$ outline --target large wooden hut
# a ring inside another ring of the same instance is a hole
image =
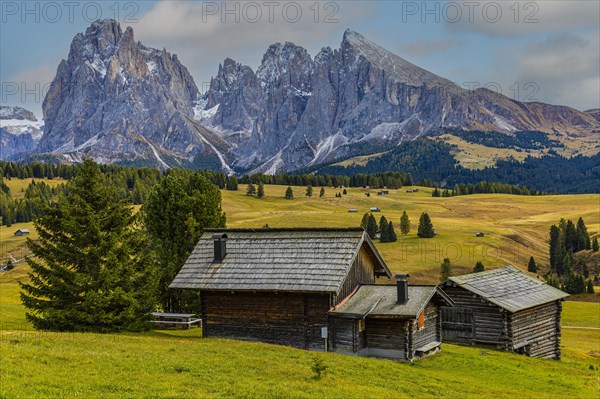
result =
[[[236,229],[206,230],[188,260],[170,286],[171,288],[200,290],[203,332],[206,337],[224,337],[273,343],[314,350],[323,350],[331,348],[333,343],[329,330],[330,324],[329,311],[349,296],[361,285],[375,283],[377,277],[391,278],[391,273],[368,236],[362,228],[346,229]]]
[[[560,338],[561,334],[560,321],[563,300],[569,295],[511,266],[507,266],[498,269],[449,278],[442,286],[443,290],[454,302],[454,307],[442,307],[442,326],[444,342],[484,345],[488,345],[534,357],[560,359]]]
[[[409,286],[403,275],[398,275],[397,286],[389,285],[365,285],[360,287],[357,292],[330,312],[333,343],[332,351],[365,356],[383,357],[399,360],[408,360],[434,353],[440,349],[442,338],[440,309],[442,305],[451,306],[453,302],[446,294],[437,287],[427,286]]]

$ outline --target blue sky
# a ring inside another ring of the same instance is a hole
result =
[[[148,46],[165,49],[177,55],[190,71],[200,89],[204,88],[218,69],[218,64],[228,57],[256,68],[268,46],[272,43],[290,41],[307,48],[313,57],[324,46],[338,48],[345,29],[350,28],[417,65],[466,87],[488,86],[514,99],[568,105],[582,110],[600,107],[600,2],[596,1],[395,1],[358,1],[319,2],[305,1],[196,2],[192,1],[92,2],[41,2],[1,1],[0,6],[0,78],[3,86],[0,101],[3,105],[22,105],[41,116],[44,89],[51,82],[61,59],[66,58],[73,35],[85,30],[96,17],[118,19],[123,27],[132,26],[136,39]]]

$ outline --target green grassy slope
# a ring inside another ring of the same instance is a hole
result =
[[[108,334],[104,335],[36,332],[24,321],[25,310],[20,302],[17,282],[26,279],[28,267],[19,263],[14,270],[0,275],[0,398],[178,398],[470,398],[591,398],[597,396],[600,382],[600,329],[563,329],[562,349],[563,361],[533,359],[485,348],[444,345],[441,354],[410,364],[324,353],[314,353],[271,345],[201,338],[199,329],[175,332],[157,331],[141,334]],[[598,195],[527,197],[499,195],[481,195],[450,198],[431,198],[430,189],[422,188],[420,193],[407,194],[405,189],[392,192],[389,196],[364,196],[364,189],[350,189],[346,197],[334,198],[335,190],[328,188],[326,198],[306,198],[302,187],[294,188],[297,199],[289,201],[282,198],[286,187],[266,186],[266,199],[247,198],[242,185],[239,192],[223,191],[223,205],[230,227],[331,226],[357,226],[367,207],[378,206],[397,226],[403,209],[408,211],[414,224],[412,234],[394,244],[376,244],[393,271],[409,271],[413,282],[437,282],[439,261],[434,256],[450,256],[465,272],[478,258],[470,259],[466,249],[485,254],[484,263],[489,267],[512,263],[523,268],[531,252],[541,265],[545,262],[547,227],[562,217],[585,217],[590,232],[597,233],[600,227],[600,217],[597,212]],[[562,325],[600,328],[600,303],[567,301],[564,305]],[[415,233],[418,214],[428,211],[439,235],[431,240],[417,239]],[[315,379],[311,367],[316,357],[322,358],[329,369],[321,380]],[[11,231],[0,230],[0,236],[12,250],[23,244],[24,238],[11,238]],[[424,242],[430,252],[408,252],[406,244],[420,245]],[[457,248],[466,250],[461,257],[448,252]],[[483,240],[473,236],[475,231],[485,231]],[[349,207],[359,208],[359,214],[346,213]],[[447,254],[433,253],[430,246],[436,247]]]

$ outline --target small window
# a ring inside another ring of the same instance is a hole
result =
[[[419,329],[423,329],[425,326],[425,316],[423,311],[419,316]]]

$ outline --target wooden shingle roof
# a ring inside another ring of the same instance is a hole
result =
[[[454,284],[478,295],[488,301],[512,313],[540,305],[566,298],[568,294],[532,277],[512,266],[507,266],[500,268],[482,272],[450,277],[446,284]]]
[[[375,263],[379,274],[391,277],[391,273],[368,237],[362,228],[342,229],[209,229],[205,230],[193,252],[172,283],[169,288],[240,291],[284,291],[337,293],[352,264],[360,249],[364,248]],[[226,255],[222,262],[214,262],[214,249],[213,236],[216,232],[227,234]]]
[[[408,299],[407,303],[401,305],[397,303],[397,289],[396,285],[363,285],[346,301],[336,307],[330,314],[341,317],[359,318],[372,317],[414,319],[422,312],[433,297],[437,294],[448,306],[454,303],[442,290],[435,286],[408,286]]]

